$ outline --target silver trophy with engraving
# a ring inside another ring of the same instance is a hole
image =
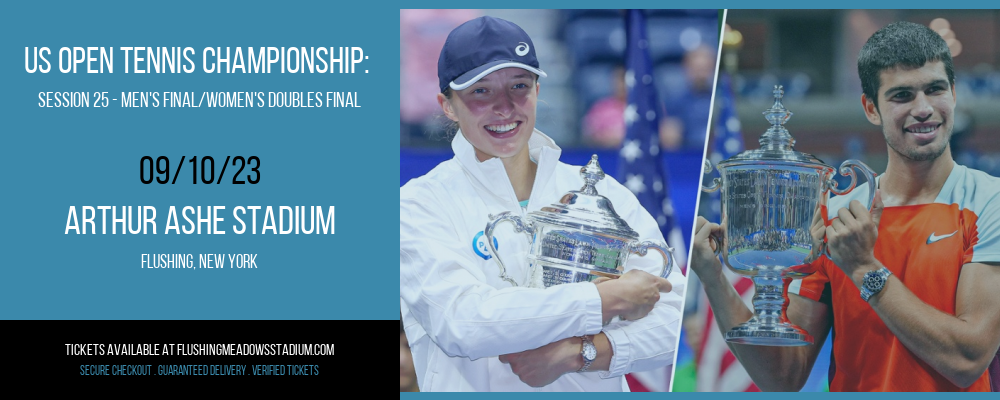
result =
[[[753,280],[756,292],[753,298],[754,317],[724,334],[727,341],[746,344],[781,346],[799,346],[813,343],[813,338],[808,332],[789,322],[785,313],[788,301],[783,280],[787,278],[802,278],[816,271],[812,262],[822,255],[828,255],[824,239],[824,228],[827,223],[827,203],[831,192],[840,195],[849,193],[857,185],[856,167],[872,184],[876,175],[865,164],[856,160],[846,160],[840,167],[840,174],[851,178],[850,185],[841,191],[834,179],[834,168],[811,155],[793,150],[794,140],[783,124],[793,115],[782,104],[783,88],[775,85],[773,106],[763,113],[772,126],[759,138],[760,149],[745,151],[719,163],[716,168],[722,178],[715,178],[711,186],[702,188],[706,193],[721,190],[721,223],[724,233],[716,248],[728,268]],[[872,206],[875,190],[870,190],[868,198],[868,209]],[[705,160],[705,173],[711,173],[711,164]]]
[[[594,155],[588,164],[580,169],[585,183],[581,189],[571,191],[562,196],[558,202],[529,213],[524,218],[506,211],[492,218],[484,230],[485,241],[499,268],[499,277],[515,286],[520,286],[506,274],[505,266],[494,245],[493,233],[497,225],[505,221],[513,223],[515,232],[524,232],[531,242],[528,258],[530,272],[528,286],[551,286],[566,283],[593,281],[602,277],[615,278],[624,273],[624,267],[631,253],[644,257],[651,248],[663,256],[663,265],[659,276],[668,277],[673,263],[672,249],[661,243],[650,241],[640,241],[638,235],[615,211],[610,201],[598,193],[594,185],[606,176]]]

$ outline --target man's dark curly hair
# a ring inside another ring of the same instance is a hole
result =
[[[946,42],[940,35],[926,26],[910,22],[901,21],[885,26],[870,37],[862,48],[858,58],[858,73],[861,80],[864,95],[878,107],[878,92],[880,85],[880,73],[886,70],[900,67],[911,68],[920,68],[927,62],[942,61],[950,84],[954,84],[954,69],[951,54]]]

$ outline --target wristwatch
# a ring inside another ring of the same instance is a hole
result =
[[[893,273],[886,268],[884,267],[877,270],[867,272],[864,276],[860,292],[862,299],[867,302],[874,295],[880,292],[883,288],[888,278]]]
[[[576,372],[586,372],[590,366],[597,356],[597,350],[590,336],[582,336],[582,346],[581,355],[584,361],[583,367]]]

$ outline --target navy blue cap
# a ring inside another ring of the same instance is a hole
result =
[[[453,30],[449,35],[441,52],[438,63],[439,86],[442,92],[449,87],[454,90],[461,90],[470,86],[485,76],[501,68],[516,67],[524,69],[543,77],[547,76],[539,67],[534,46],[527,34],[518,26],[510,21],[488,16],[484,16],[464,23]]]

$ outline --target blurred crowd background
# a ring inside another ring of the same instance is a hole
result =
[[[830,165],[837,166],[846,159],[860,159],[879,173],[885,170],[887,159],[887,148],[880,128],[868,122],[861,107],[861,86],[857,71],[857,55],[867,39],[880,28],[892,22],[903,20],[927,25],[944,37],[952,52],[955,70],[957,103],[951,152],[959,163],[1000,177],[1000,100],[1000,10],[729,10],[724,30],[720,76],[708,148],[708,158],[715,164],[747,148],[757,148],[759,136],[770,126],[761,113],[773,104],[773,85],[783,85],[785,92],[783,105],[794,114],[785,125],[796,140],[795,150],[813,154]],[[757,389],[727,348],[718,329],[709,318],[707,303],[696,276],[692,273],[689,277],[689,292],[674,387],[678,391],[753,391]],[[831,344],[827,341],[803,391],[827,391]],[[700,214],[717,223],[719,206],[715,196],[702,196]],[[747,302],[753,294],[753,288],[733,275],[732,280]],[[842,186],[850,180],[841,177]]]
[[[737,109],[747,146],[755,147],[758,136],[769,126],[760,113],[771,105],[773,84],[785,85],[786,107],[795,114],[786,125],[797,141],[796,149],[814,154],[831,164],[847,158],[861,158],[877,171],[885,170],[886,148],[880,129],[867,121],[860,107],[861,84],[857,72],[857,55],[868,37],[884,25],[901,20],[924,24],[943,34],[952,51],[956,80],[957,106],[952,150],[959,163],[985,171],[995,176],[1000,175],[1000,141],[993,139],[1000,136],[1000,10],[730,10],[727,21],[732,31],[739,32],[724,47],[722,70],[731,74]]]

